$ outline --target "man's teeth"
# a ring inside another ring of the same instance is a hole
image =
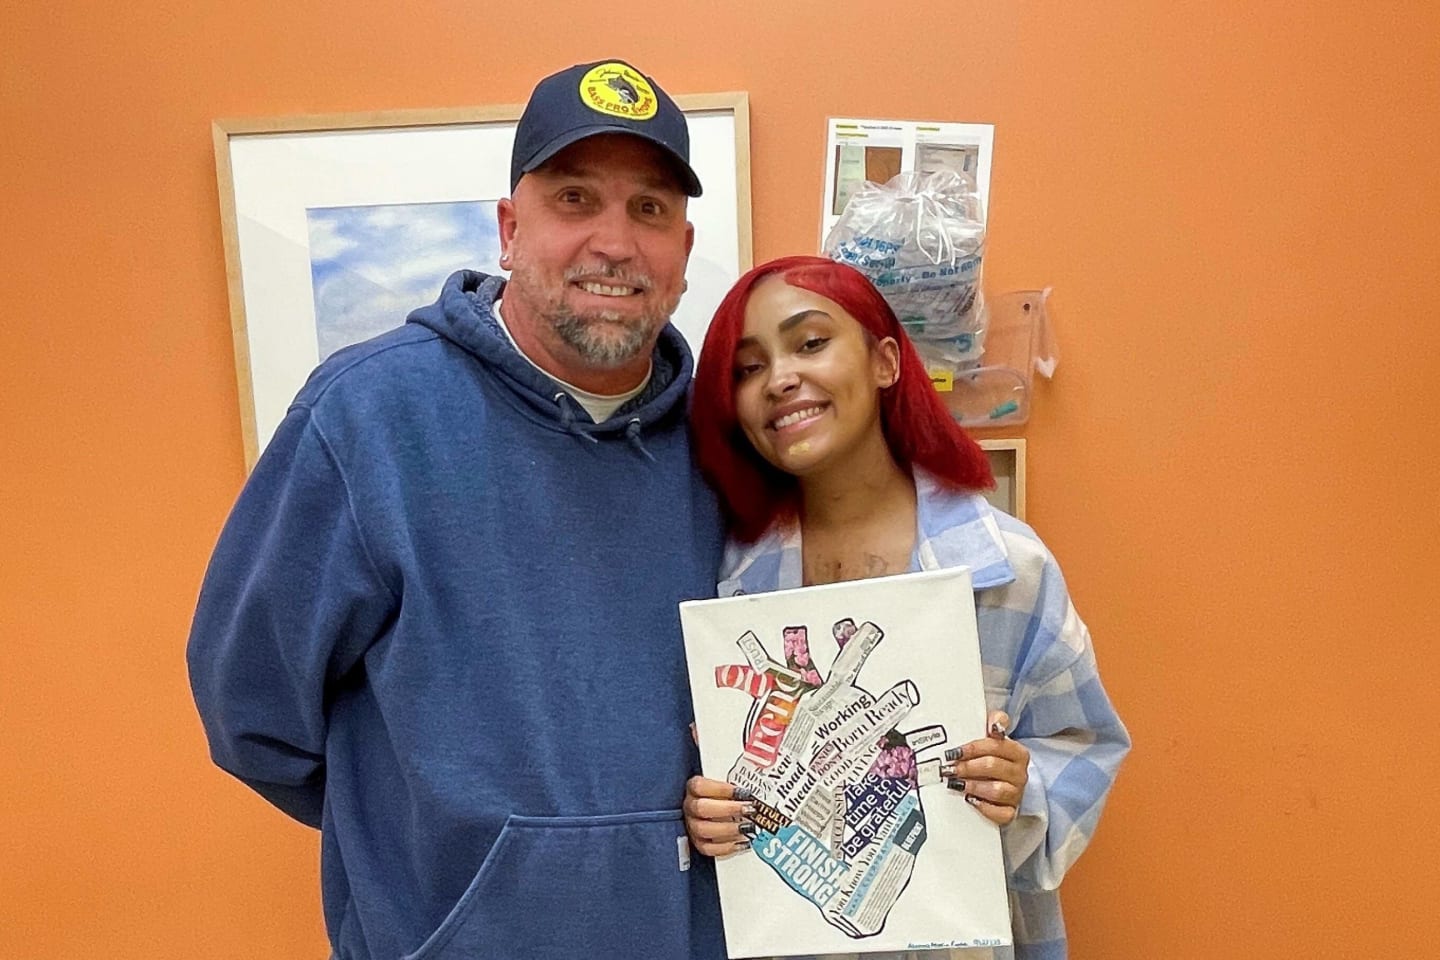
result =
[[[817,416],[822,412],[821,408],[817,406],[794,412],[774,420],[773,427],[778,430],[802,421],[811,417]]]
[[[580,282],[579,286],[585,291],[592,294],[604,296],[626,296],[637,292],[635,288],[627,286],[614,286],[592,282]]]

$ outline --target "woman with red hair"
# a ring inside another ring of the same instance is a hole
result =
[[[1072,606],[1055,560],[1029,527],[990,506],[979,492],[994,484],[982,449],[951,419],[893,311],[862,273],[823,257],[784,257],[751,270],[726,294],[709,329],[697,370],[690,418],[698,464],[720,497],[733,535],[719,579],[721,597],[961,565],[972,571],[989,715],[987,732],[946,755],[947,787],[1002,829],[1016,944],[994,957],[1065,958],[1066,940],[1056,887],[1093,832],[1129,739],[1100,682],[1088,633]],[[749,849],[756,830],[748,800],[729,784],[696,776],[689,783],[685,801],[686,829],[699,852],[720,857]]]

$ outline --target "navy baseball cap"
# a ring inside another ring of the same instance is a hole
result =
[[[685,115],[659,85],[628,64],[616,59],[573,66],[543,79],[534,90],[516,128],[511,167],[511,187],[512,193],[522,176],[534,170],[569,145],[596,134],[623,133],[642,138],[661,146],[673,162],[681,187],[688,196],[699,197],[703,189],[689,162],[689,136]]]

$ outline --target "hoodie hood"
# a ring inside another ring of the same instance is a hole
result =
[[[494,302],[502,294],[506,278],[464,269],[448,277],[436,302],[413,311],[406,320],[428,328],[485,363],[544,424],[594,440],[622,433],[637,444],[641,433],[666,417],[683,415],[687,393],[693,373],[693,359],[684,338],[672,324],[664,325],[652,357],[652,373],[646,388],[601,424],[594,424],[587,413],[567,395],[557,382],[534,367],[513,345],[494,316]]]

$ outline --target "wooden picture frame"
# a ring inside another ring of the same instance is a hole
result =
[[[1026,440],[1022,438],[1010,439],[987,439],[978,441],[987,454],[996,482],[995,490],[987,492],[986,497],[991,504],[1023,521],[1026,520]]]
[[[251,468],[309,373],[330,350],[402,323],[409,310],[433,301],[446,274],[463,267],[497,272],[480,247],[498,248],[490,206],[508,194],[511,144],[523,104],[463,108],[215,120],[213,134],[246,466]],[[734,280],[752,265],[748,95],[738,92],[675,97],[690,123],[692,162],[705,193],[689,202],[688,216],[697,228],[687,276],[689,289],[673,319],[696,353],[713,311]],[[379,281],[366,270],[384,271]]]

